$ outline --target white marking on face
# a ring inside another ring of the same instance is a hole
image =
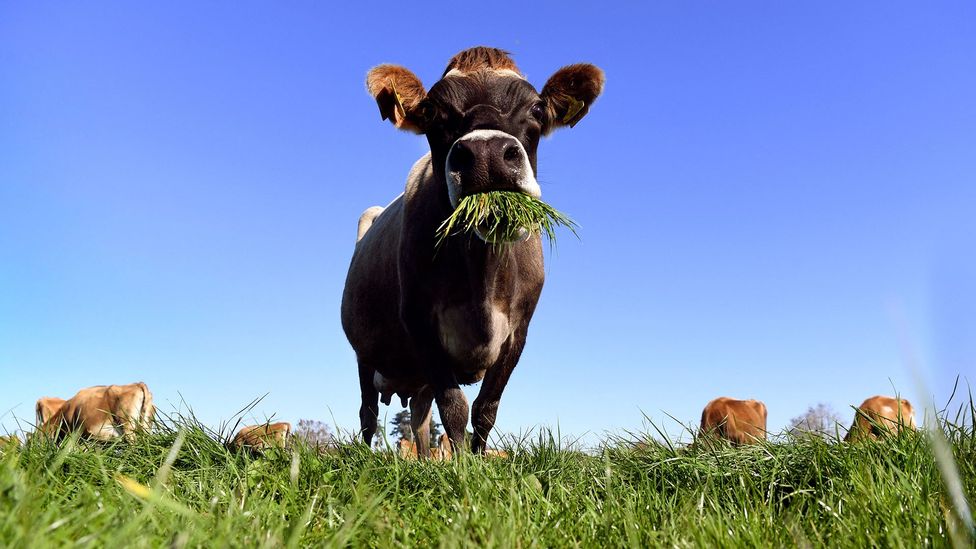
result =
[[[535,177],[526,151],[520,142],[513,136],[503,131],[492,129],[479,129],[468,133],[457,140],[450,148],[445,165],[445,172],[448,188],[449,197],[452,208],[456,208],[461,198],[463,188],[459,172],[453,169],[451,165],[451,154],[458,143],[466,141],[475,141],[488,140],[494,138],[511,138],[517,145],[518,149],[521,154],[522,160],[519,172],[520,177],[516,184],[519,190],[536,198],[541,198],[541,189]]]

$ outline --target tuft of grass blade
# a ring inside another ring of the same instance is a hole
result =
[[[491,191],[466,196],[459,203],[452,214],[438,227],[436,234],[438,247],[450,236],[477,230],[491,244],[502,244],[520,240],[528,233],[538,232],[545,235],[551,242],[555,242],[557,226],[566,227],[578,237],[576,230],[578,226],[571,218],[539,199],[520,192],[506,191]]]

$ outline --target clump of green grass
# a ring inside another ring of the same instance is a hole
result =
[[[466,196],[462,198],[455,210],[437,229],[437,245],[440,246],[449,236],[477,230],[486,241],[493,244],[502,244],[520,240],[528,233],[537,232],[544,234],[551,243],[555,242],[557,225],[566,227],[576,235],[577,224],[566,215],[539,199],[520,192],[506,191],[490,191]]]
[[[258,457],[230,451],[221,443],[232,430],[215,432],[191,417],[172,417],[130,442],[95,443],[70,439],[59,446],[41,437],[0,455],[0,547],[121,546],[148,547],[393,547],[740,546],[949,547],[955,519],[925,432],[851,444],[809,437],[737,448],[718,445],[685,448],[651,441],[638,447],[623,441],[611,441],[597,452],[581,452],[565,446],[561,438],[545,431],[505,444],[509,459],[480,458],[463,452],[449,462],[407,461],[347,440],[325,453],[300,442]],[[976,494],[976,432],[968,415],[954,423],[939,419],[959,471],[963,494],[972,500]],[[960,530],[957,546],[964,547],[972,541]]]

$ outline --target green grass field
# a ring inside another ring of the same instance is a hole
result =
[[[114,547],[445,546],[546,547],[601,546],[834,546],[935,547],[973,543],[958,519],[925,434],[908,434],[894,439],[850,445],[809,438],[738,449],[721,446],[675,449],[656,443],[637,449],[625,442],[608,442],[605,449],[585,453],[564,449],[547,432],[511,449],[512,457],[487,459],[464,455],[449,463],[404,461],[356,444],[340,445],[335,452],[321,453],[300,445],[255,458],[230,453],[193,420],[165,422],[133,443],[96,444],[72,441],[60,447],[41,438],[0,455],[0,545],[5,547],[86,546]],[[969,420],[964,428],[947,423],[944,428],[961,475],[962,489],[971,502],[976,494],[976,437]]]

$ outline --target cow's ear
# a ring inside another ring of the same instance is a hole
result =
[[[401,66],[385,64],[376,67],[368,72],[366,81],[367,89],[376,101],[383,121],[389,119],[397,128],[418,133],[423,133],[422,118],[417,111],[417,107],[426,96],[426,92],[420,80],[409,70]]]
[[[541,94],[547,105],[549,117],[549,121],[545,129],[545,133],[566,125],[573,127],[583,118],[596,98],[600,95],[603,89],[605,78],[603,71],[594,65],[590,64],[575,64],[561,68],[551,76],[543,88]]]

